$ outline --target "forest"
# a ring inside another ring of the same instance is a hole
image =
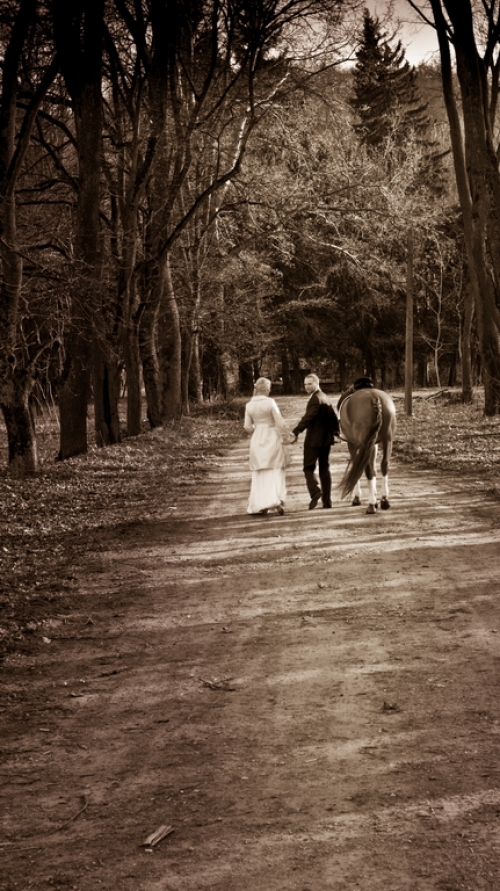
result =
[[[87,452],[90,439],[101,447],[141,433],[145,416],[150,429],[172,425],[198,405],[251,392],[254,378],[266,373],[284,395],[301,392],[303,375],[312,369],[335,391],[343,390],[357,375],[368,374],[382,388],[402,387],[409,368],[413,386],[458,386],[464,403],[472,401],[473,387],[483,387],[485,416],[500,414],[500,190],[498,112],[500,13],[494,0],[407,0],[409,12],[437,30],[439,56],[434,63],[410,67],[394,21],[373,15],[357,0],[33,0],[4,0],[0,12],[0,406],[8,447],[8,472],[20,476],[38,470],[35,417],[49,406],[59,414],[59,461]]]

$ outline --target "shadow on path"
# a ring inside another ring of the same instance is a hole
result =
[[[9,659],[5,673],[10,725],[4,728],[4,874],[0,886],[8,891],[62,889],[121,891],[329,891],[442,891],[496,889],[500,866],[498,741],[500,732],[499,508],[441,475],[391,464],[391,510],[373,517],[338,500],[332,510],[309,511],[298,446],[288,476],[289,495],[284,517],[255,518],[246,514],[248,441],[242,441],[220,458],[202,482],[183,491],[163,522],[125,526],[115,541],[103,536],[100,549],[75,571],[78,582],[75,613],[54,620],[49,643]],[[140,846],[143,838],[164,823],[175,830],[152,850]],[[346,461],[345,445],[332,452],[332,472],[338,481]]]

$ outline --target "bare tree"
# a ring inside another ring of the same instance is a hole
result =
[[[21,326],[20,306],[23,277],[23,263],[17,240],[17,203],[16,188],[39,107],[57,72],[57,61],[51,51],[41,52],[38,36],[40,5],[36,0],[22,0],[3,9],[1,23],[1,38],[3,45],[2,79],[0,97],[0,258],[1,268],[0,291],[0,404],[6,424],[10,472],[20,474],[36,471],[38,462],[35,433],[29,404],[39,352],[46,345],[42,344],[34,352],[26,347]],[[33,82],[20,121],[18,117],[18,102],[21,90],[29,86],[23,78],[24,62],[28,53],[31,57],[31,72]]]
[[[147,264],[155,271],[149,275],[151,290],[145,293],[140,336],[144,351],[143,368],[153,401],[149,409],[150,418],[156,416],[156,406],[161,404],[155,379],[157,364],[154,353],[155,331],[162,297],[167,287],[166,257],[201,208],[239,174],[250,137],[262,111],[282,90],[291,88],[293,67],[284,63],[295,31],[313,17],[326,23],[319,42],[330,49],[330,41],[325,39],[327,25],[336,28],[341,4],[292,0],[284,4],[279,2],[257,3],[245,0],[229,3],[218,0],[195,7],[183,0],[168,4],[171,11],[167,72],[159,70],[157,94],[167,96],[167,142],[164,161],[155,173],[154,202],[150,216]],[[187,202],[185,184],[196,158],[200,134],[211,135],[213,160]],[[172,379],[177,381],[177,392],[171,391],[165,406],[170,417],[178,417],[182,409],[182,372],[171,367]],[[170,314],[171,323],[181,316]],[[161,423],[169,419],[161,412]],[[308,52],[312,58],[315,50],[309,47]],[[172,307],[172,292],[168,284]],[[317,67],[323,62],[318,58]]]
[[[94,319],[97,315],[100,286],[99,227],[102,124],[102,103],[101,84],[104,0],[83,0],[78,4],[69,4],[63,0],[53,0],[54,37],[64,80],[72,105],[79,169],[79,175],[76,217],[75,264],[77,273],[71,301],[71,323],[65,341],[65,366],[62,383],[59,389],[60,429],[60,445],[59,458],[63,459],[87,451],[87,415],[94,336]]]
[[[448,116],[457,185],[462,213],[470,283],[475,305],[485,392],[485,414],[490,415],[500,413],[500,313],[498,307],[500,299],[500,174],[494,142],[494,129],[497,107],[500,71],[500,11],[495,0],[484,0],[480,3],[473,3],[469,0],[429,0],[430,9],[427,15],[420,5],[410,0],[406,1],[430,24],[435,27],[439,43],[443,92]],[[454,51],[460,93],[462,122],[454,86],[451,46]]]

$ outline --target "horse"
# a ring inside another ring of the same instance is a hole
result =
[[[342,499],[354,492],[352,505],[361,505],[360,478],[365,471],[369,486],[369,503],[366,513],[375,514],[378,507],[376,476],[376,460],[379,443],[382,449],[381,469],[382,473],[382,490],[380,506],[383,511],[390,508],[389,500],[388,471],[393,439],[396,427],[396,410],[392,399],[386,392],[370,386],[362,389],[356,389],[339,401],[341,438],[347,441],[350,457],[339,487]]]

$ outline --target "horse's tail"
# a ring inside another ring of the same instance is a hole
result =
[[[381,399],[377,396],[373,396],[371,400],[373,412],[372,425],[365,441],[356,450],[353,456],[350,458],[341,481],[338,487],[341,492],[341,498],[344,498],[351,493],[362,475],[368,463],[372,449],[376,442],[383,422],[383,409]]]

